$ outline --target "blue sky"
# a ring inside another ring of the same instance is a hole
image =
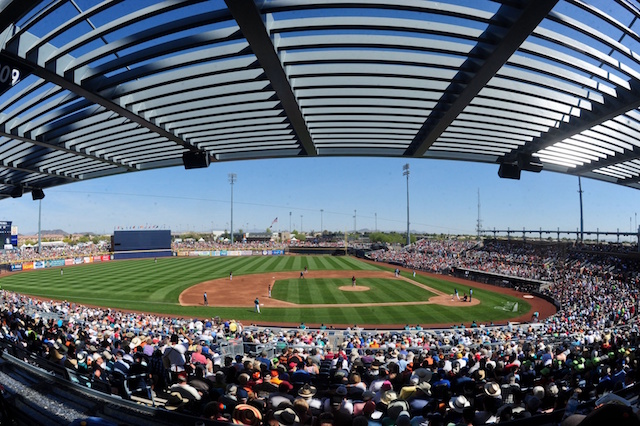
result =
[[[252,231],[264,231],[277,216],[276,230],[320,230],[321,218],[325,229],[341,231],[354,229],[354,209],[357,229],[372,229],[376,228],[387,231],[404,231],[406,227],[406,181],[402,174],[402,165],[409,162],[411,170],[410,183],[411,229],[422,232],[474,234],[478,215],[478,189],[480,193],[482,228],[549,229],[576,230],[579,226],[578,178],[547,172],[536,174],[524,172],[520,181],[501,179],[497,176],[497,165],[416,159],[354,158],[309,158],[218,163],[201,170],[185,170],[180,167],[135,173],[75,183],[46,190],[46,198],[42,202],[42,229],[60,228],[68,232],[87,232],[110,233],[117,227],[159,226],[178,231],[198,231],[230,229],[230,189],[227,174],[237,173],[237,182],[234,188],[234,228]],[[626,231],[636,227],[636,215],[640,208],[636,190],[592,180],[583,179],[585,230]],[[21,198],[1,201],[0,220],[12,220],[21,233],[36,232],[38,225],[38,204],[27,194]],[[588,19],[588,15],[565,3],[560,3],[556,11],[569,14],[575,19]],[[57,23],[57,19],[48,19],[32,30],[39,35],[48,33]],[[101,25],[112,20],[117,11],[108,11],[93,18],[94,24]],[[76,37],[77,33],[70,31],[55,37],[54,44],[61,45]],[[459,3],[494,11],[500,4],[468,2]],[[113,8],[141,8],[150,2],[121,2]],[[63,20],[75,11],[70,4],[55,12]],[[190,6],[201,9],[205,5],[213,9],[224,6],[220,0]],[[81,47],[77,54],[102,46],[103,41],[99,40]],[[173,14],[150,18],[149,23],[176,18]],[[120,36],[141,29],[137,27],[122,28]],[[93,5],[95,1],[80,1],[84,11]],[[606,11],[617,17],[616,7]],[[397,12],[399,17],[409,16],[409,12]],[[390,14],[388,10],[370,13]],[[597,30],[599,23],[588,23]]]
[[[377,216],[377,229],[387,231],[406,230],[406,180],[401,167],[408,162],[411,171],[409,184],[411,229],[416,231],[458,234],[474,234],[478,214],[478,190],[480,190],[482,228],[547,229],[576,230],[579,226],[578,177],[548,172],[537,173],[523,172],[520,181],[501,179],[497,176],[498,165],[437,160],[416,160],[381,158],[341,157],[262,160],[216,163],[206,169],[186,170],[180,167],[133,173],[75,183],[46,190],[42,206],[42,228],[78,232],[112,233],[115,227],[146,226],[166,227],[174,231],[203,231],[230,229],[230,194],[229,173],[236,173],[237,181],[234,186],[234,229],[263,232],[277,216],[274,230],[289,230],[289,211],[293,230],[320,230],[321,218],[325,229],[337,231],[353,230],[355,212],[357,229],[375,229]],[[636,190],[583,178],[585,230],[628,231],[635,227],[640,205]],[[38,220],[38,204],[27,194],[21,198],[3,200],[0,220],[12,220],[21,233],[36,232]]]

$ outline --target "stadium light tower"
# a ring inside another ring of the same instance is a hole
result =
[[[407,184],[407,230],[406,245],[410,245],[410,230],[409,209],[409,176],[410,174],[409,165],[408,163],[403,166],[403,176],[406,176]]]
[[[231,244],[235,243],[234,242],[233,227],[233,186],[237,179],[237,175],[234,173],[229,173],[228,175],[228,179],[231,186]]]
[[[323,214],[324,210],[322,209],[320,209],[321,215],[321,223],[320,232],[323,233]]]

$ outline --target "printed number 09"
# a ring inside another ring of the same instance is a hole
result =
[[[6,83],[10,77],[12,86],[18,82],[20,78],[20,70],[12,68],[8,65],[4,65],[0,70],[0,83]]]

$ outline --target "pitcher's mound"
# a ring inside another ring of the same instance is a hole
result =
[[[343,286],[339,287],[339,290],[344,291],[366,291],[370,290],[370,288],[365,286],[361,286],[355,285],[357,286]]]

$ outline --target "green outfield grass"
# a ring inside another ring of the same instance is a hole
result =
[[[215,308],[215,300],[210,300],[210,307],[185,307],[178,304],[179,294],[189,287],[204,281],[227,277],[232,270],[234,276],[273,272],[302,271],[306,265],[311,271],[332,270],[367,271],[395,269],[387,265],[366,263],[350,257],[312,256],[257,256],[253,257],[205,258],[160,258],[156,264],[153,259],[106,262],[64,268],[64,275],[60,275],[60,269],[47,269],[18,273],[0,278],[0,286],[5,289],[36,296],[100,306],[190,317],[211,317],[232,318],[250,322],[267,322],[321,324],[339,324],[414,325],[470,323],[473,319],[479,322],[497,322],[529,312],[530,306],[522,300],[497,293],[474,288],[474,297],[482,302],[478,305],[452,308],[436,305],[371,306],[376,300],[403,301],[410,290],[414,301],[429,299],[429,292],[396,280],[381,280],[383,297],[376,295],[377,291],[357,293],[339,292],[340,297],[354,298],[365,297],[373,299],[321,301],[312,293],[313,281],[325,281],[315,278],[304,284],[310,293],[297,296],[301,303],[362,303],[363,307],[343,308],[264,308],[262,314],[255,314],[252,308]],[[414,280],[451,295],[456,285],[443,280],[417,275]],[[274,288],[273,296],[285,300],[291,296],[281,280]],[[358,285],[378,287],[377,279],[358,279]],[[469,290],[457,285],[460,296]],[[384,281],[393,281],[389,287]],[[517,310],[512,310],[517,302]]]
[[[278,280],[273,287],[272,296],[277,299],[299,304],[351,304],[356,303],[365,304],[370,303],[426,301],[435,294],[405,281],[396,279],[372,278],[361,278],[357,280],[358,286],[369,287],[368,291],[351,292],[338,290],[340,286],[351,286],[351,278],[318,278],[301,280],[297,279]]]

